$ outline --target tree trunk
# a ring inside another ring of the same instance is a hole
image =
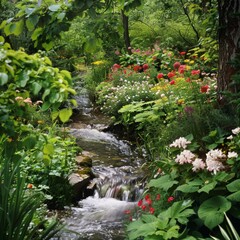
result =
[[[233,92],[238,91],[230,85],[231,81],[231,77],[235,74],[237,70],[230,64],[240,52],[240,0],[218,0],[219,24],[219,58],[218,75],[217,84],[219,100],[223,99],[222,98],[222,92],[227,90]]]
[[[129,19],[127,15],[126,16],[123,10],[121,11],[122,19],[124,34],[124,39],[126,50],[127,50],[130,55],[131,53],[131,46],[130,42],[129,29]]]

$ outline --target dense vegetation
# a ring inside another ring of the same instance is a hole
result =
[[[85,84],[94,94],[98,105],[104,113],[112,117],[112,125],[122,127],[140,149],[144,149],[147,153],[146,161],[149,171],[147,187],[134,212],[127,211],[127,224],[126,231],[129,239],[211,239],[211,235],[221,239],[222,229],[228,229],[226,235],[233,239],[234,229],[230,222],[237,226],[240,220],[239,207],[239,146],[239,71],[238,43],[228,51],[233,55],[227,56],[222,52],[229,36],[224,40],[221,25],[226,16],[221,11],[227,3],[233,7],[232,2],[220,1],[185,1],[181,0],[161,1],[156,0],[108,1],[57,1],[51,0],[39,1],[10,1],[1,0],[0,53],[0,134],[0,199],[1,239],[49,239],[62,228],[56,221],[46,218],[47,209],[56,208],[60,209],[71,203],[71,188],[68,182],[68,175],[75,167],[75,156],[81,151],[67,131],[66,126],[73,113],[72,108],[77,103],[73,98],[75,92],[74,83],[81,75]],[[233,15],[229,22],[238,21],[238,15]],[[229,27],[233,36],[237,31]],[[218,39],[218,30],[222,39]]]

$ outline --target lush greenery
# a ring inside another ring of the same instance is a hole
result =
[[[0,213],[1,225],[0,236],[6,239],[50,239],[61,227],[54,221],[46,220],[46,208],[60,208],[71,203],[71,190],[67,178],[75,166],[75,158],[80,149],[76,146],[75,139],[68,135],[65,125],[72,115],[72,106],[76,106],[76,101],[71,98],[75,93],[72,76],[83,75],[84,84],[95,92],[96,100],[102,111],[112,117],[113,124],[122,126],[136,142],[137,147],[146,151],[146,161],[149,169],[148,184],[135,212],[127,211],[129,222],[126,228],[129,239],[206,239],[237,236],[234,226],[239,225],[239,135],[239,92],[221,92],[221,96],[225,101],[223,105],[216,89],[218,50],[217,34],[218,24],[217,1],[181,1],[133,0],[129,1],[117,0],[95,1],[54,0],[16,1],[16,5],[6,0],[0,0],[0,8],[0,63],[0,137]],[[239,72],[233,76],[232,87],[239,90]],[[238,55],[232,64],[239,68]],[[230,226],[230,232],[222,231]]]
[[[139,209],[133,212],[128,212],[131,221],[127,228],[129,239],[210,239],[210,233],[214,236],[219,235],[218,224],[224,224],[224,215],[226,211],[232,220],[238,222],[240,217],[237,209],[239,205],[238,191],[239,175],[238,171],[239,165],[239,135],[238,118],[235,111],[231,112],[230,108],[220,108],[217,101],[216,88],[216,74],[207,70],[214,69],[214,64],[204,61],[204,57],[194,50],[187,52],[176,52],[157,48],[150,51],[133,50],[131,56],[125,55],[120,55],[119,64],[114,64],[108,76],[97,88],[98,103],[102,105],[102,111],[113,117],[113,123],[124,125],[127,131],[135,132],[136,139],[140,135],[140,142],[147,151],[147,155],[151,172],[144,196],[138,203]]]

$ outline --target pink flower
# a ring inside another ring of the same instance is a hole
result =
[[[171,196],[167,198],[169,199],[166,201],[171,202],[175,199],[173,198],[175,197]]]
[[[122,67],[118,64],[114,64],[112,67],[112,70],[115,71],[116,71],[120,68]]]
[[[142,68],[143,68],[144,71],[148,69],[149,68],[148,64],[144,64]]]
[[[191,169],[195,172],[202,169],[205,169],[206,165],[203,161],[202,159],[198,158],[197,158],[192,162],[193,168]]]
[[[191,73],[191,75],[196,75],[200,74],[200,70],[192,70]]]
[[[174,68],[177,69],[181,66],[180,62],[175,62],[173,65]]]
[[[183,74],[186,68],[186,65],[180,65],[179,69],[178,67],[178,72],[181,74]]]

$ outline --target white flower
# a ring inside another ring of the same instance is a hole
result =
[[[227,137],[228,140],[232,140],[233,138],[233,136],[231,135]]]
[[[186,149],[187,145],[188,144],[192,143],[186,139],[187,138],[181,137],[180,138],[175,140],[171,145],[170,143],[170,147],[176,147]]]
[[[228,153],[227,157],[230,158],[237,158],[238,156],[238,154],[237,153],[233,151],[234,152],[228,152]]]
[[[225,156],[227,155],[223,154],[222,150],[216,149],[215,150],[211,150],[206,154],[207,158],[206,156],[206,161],[211,160],[216,161],[227,157]]]
[[[198,158],[197,158],[192,162],[193,168],[192,169],[194,172],[198,170],[204,169],[206,166],[206,165],[202,159]]]
[[[221,162],[213,160],[206,160],[207,170],[214,173],[215,174],[219,171],[224,169],[224,166]]]
[[[238,127],[232,130],[232,132],[233,134],[238,135],[236,134],[240,133],[240,127]]]
[[[175,162],[179,163],[180,164],[188,163],[192,163],[192,162],[195,157],[195,156],[192,152],[188,150],[186,150],[182,151],[179,155],[178,154],[175,160]]]

